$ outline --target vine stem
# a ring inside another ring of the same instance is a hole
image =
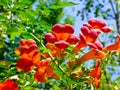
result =
[[[42,42],[42,41],[37,38],[34,34],[30,33],[30,35],[31,35],[41,44],[43,48],[46,48]],[[52,53],[48,52],[49,56],[53,59],[51,60],[54,60],[54,57],[50,54]]]

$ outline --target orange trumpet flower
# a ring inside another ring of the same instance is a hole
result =
[[[120,51],[120,35],[118,35],[116,42],[116,43],[110,45],[104,48],[105,53],[107,51],[112,51],[116,50]]]
[[[100,32],[98,31],[97,31],[90,29],[86,26],[82,26],[81,31],[83,32],[81,33],[80,34],[80,40],[73,50],[73,53],[77,53],[80,49],[86,46],[90,43],[94,43],[96,40]]]
[[[77,66],[86,61],[87,61],[91,59],[98,58],[96,59],[101,59],[101,60],[105,58],[106,54],[104,52],[97,49],[92,49],[92,50],[83,55],[83,56],[76,61],[76,64]]]
[[[33,69],[34,65],[37,65],[40,60],[41,56],[40,58],[40,51],[36,49],[37,45],[36,47],[36,42],[33,40],[24,40],[24,39],[20,41],[20,45],[19,49],[15,50],[15,54],[16,52],[19,56],[20,54],[20,58],[17,62],[17,65],[16,66],[18,71],[21,71],[22,69],[26,72],[31,71],[29,70]]]
[[[111,31],[112,30],[108,27],[104,27],[106,26],[106,22],[102,20],[95,19],[91,19],[87,22],[91,25],[86,25],[88,26],[92,29],[100,31],[107,33]]]
[[[45,34],[45,38],[48,43],[55,43],[55,45],[57,48],[64,49],[68,47],[70,43],[71,44],[76,44],[78,41],[78,37],[74,35],[72,35],[74,32],[74,27],[73,29],[72,25],[66,24],[63,26],[59,24],[54,24],[56,25],[53,25],[52,29],[52,33],[47,33]]]
[[[53,78],[58,79],[58,76],[55,74],[51,65],[49,65],[49,62],[52,60],[49,58],[45,59],[47,60],[43,60],[39,62],[37,66],[37,70],[34,76],[34,80],[37,81],[42,82],[46,82],[46,78],[49,77]]]
[[[89,75],[94,78],[94,81],[93,82],[98,89],[100,84],[99,80],[101,76],[102,72],[101,68],[100,67],[100,59],[98,60],[97,61],[95,68],[90,70]]]

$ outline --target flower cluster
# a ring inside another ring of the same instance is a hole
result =
[[[36,66],[40,59],[40,51],[36,49],[37,46],[35,41],[30,39],[31,40],[24,40],[24,39],[20,41],[20,47],[15,50],[16,54],[19,54],[20,56],[20,58],[17,62],[17,70],[19,71],[23,69],[26,73],[27,72],[33,69],[35,64]]]
[[[24,70],[24,72],[28,72],[33,69],[34,69],[34,66],[36,66],[37,70],[36,68],[36,72],[34,76],[35,81],[44,82],[46,81],[46,76],[54,78],[54,77],[57,78],[57,76],[53,71],[53,69],[51,65],[49,65],[50,59],[41,60],[41,57],[40,52],[41,51],[37,50],[37,46],[35,41],[30,39],[28,40],[22,39],[20,42],[20,47],[15,50],[15,53],[20,55],[20,58],[17,62],[17,70],[19,71]]]
[[[47,78],[61,79],[61,76],[54,72],[56,71],[54,70],[60,69],[57,71],[60,71],[68,77],[71,79],[69,80],[76,79],[77,82],[79,79],[87,81],[89,85],[93,84],[97,87],[95,88],[99,88],[100,84],[100,79],[102,72],[102,70],[100,66],[101,60],[104,60],[106,57],[108,52],[111,51],[120,51],[120,36],[118,36],[116,43],[103,47],[101,43],[99,42],[98,37],[102,31],[104,33],[108,33],[112,30],[108,27],[107,27],[105,22],[101,20],[95,19],[91,19],[81,27],[81,31],[78,37],[73,34],[74,32],[74,27],[68,24],[63,25],[59,24],[57,24],[53,25],[50,33],[46,33],[45,35],[46,45],[42,47],[50,50],[50,52],[42,53],[37,47],[35,40],[29,39],[27,40],[23,39],[20,41],[19,48],[16,49],[15,52],[19,57],[17,61],[16,67],[18,71],[24,70],[22,71],[26,72],[33,71],[32,73],[34,73],[34,80],[42,83],[46,82]],[[13,90],[18,90],[18,87],[16,83],[11,80],[7,80],[7,81],[0,83],[0,90]],[[83,73],[86,72],[79,66],[86,61],[93,59],[96,59],[96,64],[94,68],[90,69],[89,69],[87,73]],[[84,48],[89,45],[90,49],[87,53],[85,53],[81,56],[79,56],[79,53],[79,52],[84,49],[81,48]],[[67,49],[71,44],[72,47],[70,51]],[[91,77],[88,79],[83,79],[87,77],[87,76]],[[67,63],[64,61],[68,60]],[[64,67],[63,69],[61,66],[65,66]],[[6,86],[8,86],[8,88],[6,89]],[[73,56],[73,58],[71,55],[74,54]],[[79,57],[74,56],[75,55],[76,55]],[[77,69],[79,67],[81,68]],[[52,67],[55,66],[54,68]]]
[[[75,53],[76,53],[82,48],[88,45],[88,46],[95,47],[93,48],[101,50],[102,48],[102,44],[101,46],[100,42],[97,41],[97,39],[100,33],[103,32],[107,33],[111,31],[112,30],[108,27],[104,27],[106,26],[106,23],[104,21],[95,19],[91,19],[87,22],[89,23],[83,24],[82,28],[81,26],[80,40],[78,43],[75,47],[73,51]]]
[[[71,25],[67,24],[66,24],[63,26],[59,24],[54,24],[56,25],[53,25],[52,29],[52,33],[47,33],[45,34],[45,38],[48,43],[54,43],[56,47],[60,49],[64,49],[68,47],[70,43],[71,44],[76,44],[78,41],[79,40],[77,36],[71,34],[75,33],[74,32],[74,29]]]

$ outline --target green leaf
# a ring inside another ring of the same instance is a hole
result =
[[[34,39],[34,37],[28,32],[24,32],[20,35],[24,38],[27,39]]]
[[[0,0],[0,5],[5,6],[3,7],[8,7],[8,4],[12,4],[13,3],[9,0]]]
[[[61,5],[64,6],[71,6],[78,5],[78,2],[77,4],[72,2],[62,2]]]
[[[58,75],[61,80],[62,80],[64,75],[63,74],[63,73],[57,65],[52,66],[54,67],[54,72]]]
[[[17,29],[19,30],[13,30],[15,31],[11,32],[10,38],[11,40],[15,38],[17,36],[21,35],[21,33],[25,30],[22,28]]]
[[[27,86],[21,89],[25,90],[33,90],[33,88],[29,86]]]
[[[56,9],[63,8],[69,6],[71,6],[78,5],[78,4],[71,2],[63,2],[61,3],[59,4],[61,5],[51,5],[50,8],[52,9]]]
[[[29,19],[27,14],[23,11],[19,11],[19,13],[18,17],[22,19],[20,20],[27,21]]]
[[[0,15],[0,21],[5,21],[6,19],[6,17],[2,15]]]
[[[32,4],[30,0],[20,0],[19,2],[15,2],[14,5],[15,8],[18,8],[23,9],[27,7],[28,5],[29,7],[31,3]]]
[[[40,49],[43,53],[47,53],[52,51],[48,49],[43,47],[40,47]]]
[[[61,90],[58,85],[54,84],[53,85],[53,89],[56,90]]]

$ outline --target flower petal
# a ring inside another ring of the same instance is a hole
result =
[[[35,53],[36,49],[37,46],[34,44],[32,44],[28,49],[26,53],[29,57],[33,57],[34,53]]]
[[[106,33],[110,32],[112,30],[108,27],[103,27],[101,30]]]
[[[18,90],[18,84],[10,79],[6,80],[5,82],[1,82],[0,86],[0,90]]]
[[[60,49],[64,49],[68,47],[69,43],[62,40],[61,40],[57,42],[55,42],[55,46]]]
[[[79,40],[77,36],[73,35],[71,35],[67,40],[68,43],[72,44],[76,44]]]
[[[74,33],[74,29],[72,25],[66,24],[63,26],[63,30],[61,31],[63,31],[61,35],[61,40],[62,40],[66,41],[71,35],[72,34]]]
[[[77,53],[79,50],[87,45],[86,38],[81,32],[80,35],[80,40],[75,47],[74,47],[72,52],[75,53]]]
[[[17,61],[17,70],[20,71],[23,69],[25,72],[31,71],[29,70],[33,69],[34,63],[33,65],[32,60],[21,58]]]
[[[90,29],[86,26],[82,26],[81,29],[82,33],[86,36],[88,36],[90,33]]]
[[[20,41],[20,48],[28,47],[33,44],[37,44],[36,43],[34,40],[30,39],[27,40],[23,39]]]
[[[92,43],[88,43],[88,47],[89,45],[90,47],[95,49],[102,50],[103,48],[102,44],[100,42],[96,41]]]
[[[46,41],[50,43],[54,43],[56,41],[56,37],[51,33],[46,33],[45,36]]]
[[[33,62],[36,66],[37,65],[41,58],[40,53],[40,51],[38,50],[36,50],[33,56]]]
[[[34,75],[34,80],[37,81],[42,82],[42,83],[46,82],[46,79],[45,74],[42,74],[41,76],[40,72],[36,72]]]
[[[63,31],[63,26],[59,24],[56,24],[52,26],[52,31],[54,35],[55,35],[57,40],[61,40],[61,35]]]

